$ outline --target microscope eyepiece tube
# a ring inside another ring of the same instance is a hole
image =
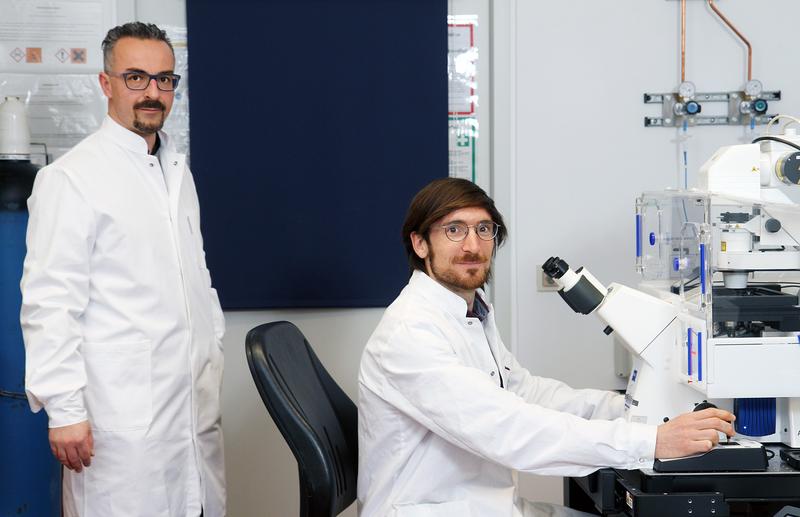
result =
[[[565,291],[569,291],[579,280],[578,276],[563,259],[556,257],[550,257],[542,266],[544,273],[551,277],[558,286]]]
[[[550,257],[542,267],[545,273],[552,278],[557,285],[562,288],[557,292],[574,311],[583,314],[588,314],[592,312],[603,302],[606,292],[606,288],[581,266],[577,271],[573,271],[566,262],[558,257]]]

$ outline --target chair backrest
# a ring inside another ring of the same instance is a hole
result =
[[[357,463],[357,408],[350,398],[341,390],[319,361],[310,345],[298,328],[290,322],[283,321],[260,325],[249,332],[246,339],[246,355],[255,383],[268,411],[296,458],[300,477],[301,517],[334,517],[348,507],[356,499]]]

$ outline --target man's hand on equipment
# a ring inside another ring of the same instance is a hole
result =
[[[55,457],[66,467],[77,472],[81,472],[84,466],[89,467],[91,463],[91,458],[94,454],[93,445],[93,439],[89,422],[85,421],[79,423],[62,427],[54,428],[49,428],[49,439],[52,451]]]
[[[719,433],[723,433],[729,436],[735,435],[732,423],[735,418],[733,414],[727,411],[716,408],[709,408],[703,410],[682,414],[658,427],[655,454],[655,458],[660,459],[674,458],[703,453],[712,449],[719,441]]]

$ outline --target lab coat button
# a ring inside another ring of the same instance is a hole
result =
[[[152,162],[150,163],[149,164],[150,167],[154,167],[154,165]]]
[[[496,375],[495,374],[495,371],[493,371],[489,374],[492,376]]]
[[[177,165],[177,161],[173,161],[173,165],[176,166]]]
[[[646,461],[645,458],[640,458],[638,460],[640,463],[644,463]]]
[[[468,321],[467,323],[468,325],[472,325],[474,323],[472,321]]]

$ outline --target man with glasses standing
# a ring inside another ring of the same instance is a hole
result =
[[[359,446],[358,501],[361,517],[450,517],[586,515],[563,507],[526,501],[517,496],[515,470],[545,475],[581,476],[603,467],[631,468],[652,467],[654,457],[669,458],[706,451],[719,440],[719,431],[732,436],[731,413],[714,408],[679,416],[659,427],[622,421],[624,396],[600,390],[575,390],[556,380],[532,376],[504,347],[482,287],[490,280],[493,256],[508,234],[501,215],[484,191],[467,180],[449,178],[432,181],[413,198],[401,233],[412,272],[409,283],[387,310],[364,349],[359,376]]]
[[[135,22],[112,28],[103,41],[104,67],[98,78],[108,101],[108,114],[99,130],[38,174],[29,203],[28,248],[21,285],[23,296],[21,319],[26,349],[26,391],[33,411],[46,410],[49,420],[51,450],[64,466],[63,497],[65,517],[221,517],[225,515],[225,488],[220,410],[224,319],[204,258],[197,193],[183,154],[176,153],[161,129],[171,109],[180,78],[174,71],[174,52],[165,32],[154,25]]]

